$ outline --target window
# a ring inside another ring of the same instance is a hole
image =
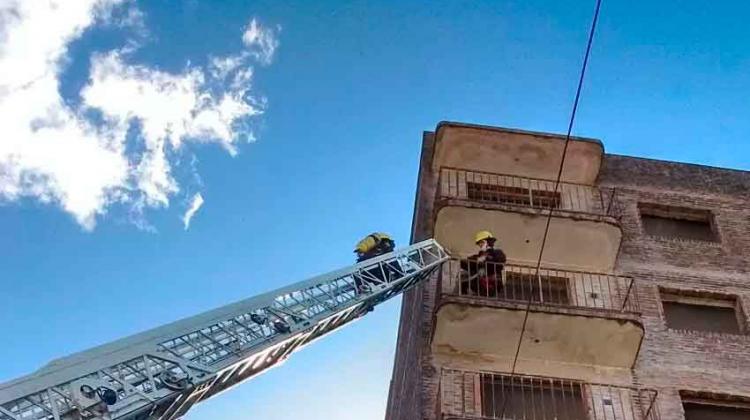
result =
[[[686,420],[747,420],[750,416],[750,408],[746,408],[726,406],[702,404],[690,403],[689,402],[683,404]]]
[[[693,292],[677,291],[668,291],[662,290],[660,293],[667,326],[672,329],[712,332],[734,334],[739,334],[743,332],[742,312],[736,297],[728,296],[717,296]]]
[[[526,188],[487,184],[467,182],[467,195],[470,200],[484,201],[488,201],[496,203],[501,203],[525,205],[530,205],[531,203],[528,189]]]
[[[750,404],[747,398],[724,395],[703,395],[699,392],[681,391],[680,394],[683,402],[683,406],[686,420],[745,420],[750,418]]]
[[[560,208],[560,192],[541,190],[532,190],[532,194],[533,206],[537,207],[550,208]]]
[[[692,209],[657,205],[653,204],[639,204],[641,218],[641,222],[644,232],[648,235],[653,236],[702,241],[716,241],[718,240],[713,227],[713,218],[711,212],[707,210]]]
[[[570,303],[568,288],[568,279],[564,277],[547,276],[541,275],[537,278],[533,273],[507,271],[505,282],[503,286],[503,296],[508,299],[528,301],[530,298],[533,303],[544,303],[566,305]]]
[[[494,419],[505,419],[522,420],[526,419],[549,420],[578,420],[588,418],[583,396],[583,385],[573,381],[545,379],[545,380],[499,375],[487,375],[482,377],[481,383],[482,395],[482,412],[483,418]]]
[[[467,182],[467,195],[470,200],[483,201],[505,204],[512,204],[545,208],[559,208],[561,203],[560,192],[541,190],[531,190],[528,188],[471,182]]]

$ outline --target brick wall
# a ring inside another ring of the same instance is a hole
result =
[[[659,407],[663,420],[682,420],[684,416],[679,395],[680,390],[709,391],[750,397],[750,336],[668,330],[664,321],[659,295],[659,286],[663,287],[737,295],[747,315],[750,303],[750,173],[708,167],[619,156],[607,155],[598,180],[604,185],[618,187],[617,198],[623,210],[623,238],[617,269],[621,273],[633,276],[637,281],[646,334],[634,373],[641,385],[659,390]],[[638,208],[638,202],[711,210],[721,242],[714,243],[649,237],[642,232]]]
[[[658,409],[663,420],[682,420],[684,416],[679,395],[679,390],[708,391],[750,397],[750,336],[675,331],[667,329],[663,319],[658,288],[663,287],[737,295],[746,314],[750,313],[750,173],[701,166],[612,155],[606,155],[599,177],[599,185],[617,188],[617,204],[622,210],[623,239],[617,266],[617,273],[632,276],[635,280],[646,333],[634,372],[635,384],[659,390]],[[404,295],[393,376],[388,403],[386,420],[434,419],[438,400],[439,372],[434,368],[429,349],[437,284],[430,282]],[[647,203],[712,210],[720,242],[712,243],[647,237],[642,232],[637,203]],[[431,237],[433,219],[432,204],[438,179],[430,169],[434,138],[427,132],[424,138],[413,227],[413,241]]]
[[[386,420],[411,420],[435,418],[437,408],[438,374],[433,366],[429,349],[433,322],[432,312],[435,304],[437,281],[437,274],[427,283],[418,286],[412,290],[404,293],[393,374],[389,393]],[[431,170],[431,162],[434,144],[434,137],[432,133],[424,133],[412,228],[412,243],[432,237],[432,220],[434,196],[437,185],[437,176]]]

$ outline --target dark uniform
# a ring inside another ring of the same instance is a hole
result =
[[[486,251],[482,251],[461,261],[461,269],[466,272],[467,278],[461,282],[461,294],[477,294],[483,296],[497,296],[498,291],[502,288],[502,273],[506,257],[502,250],[489,247]],[[481,257],[485,257],[483,261],[477,261]]]

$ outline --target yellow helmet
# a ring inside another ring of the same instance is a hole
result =
[[[484,230],[476,233],[475,238],[475,243],[477,243],[483,240],[496,240],[495,236],[489,231]]]
[[[360,241],[356,244],[354,252],[361,253],[359,254],[365,253],[371,250],[377,246],[382,240],[392,240],[388,234],[382,233],[374,233],[369,235]]]

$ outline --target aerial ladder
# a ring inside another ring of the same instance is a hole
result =
[[[427,240],[402,249],[326,274],[119,340],[53,361],[31,374],[0,385],[0,420],[84,420],[94,419],[123,420],[180,419],[194,405],[284,362],[292,352],[361,317],[378,305],[430,277],[449,258],[444,249],[434,240]]]

